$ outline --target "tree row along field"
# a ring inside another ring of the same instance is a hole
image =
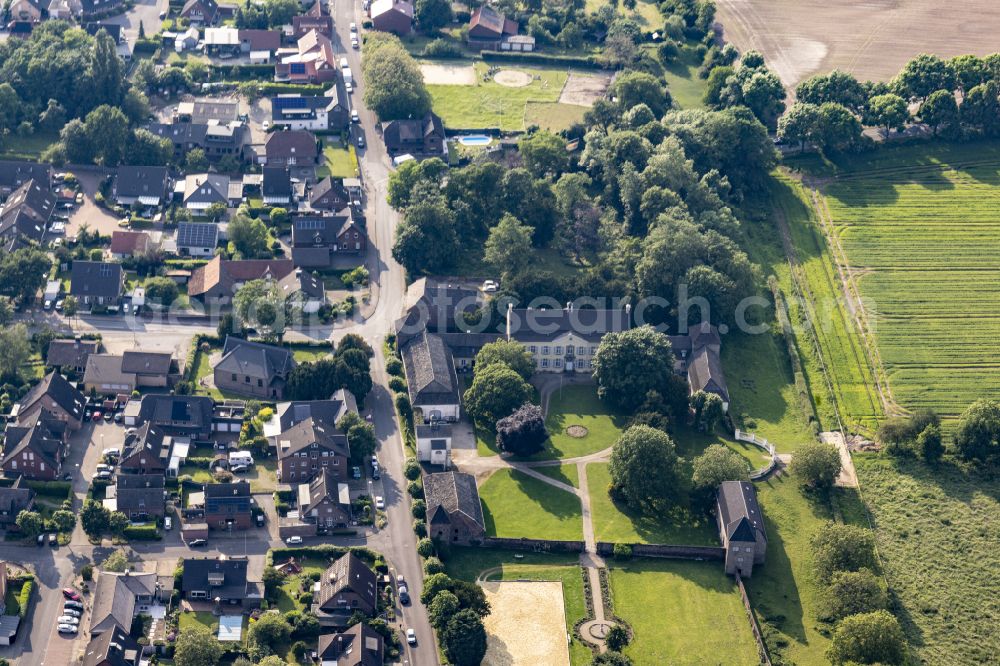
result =
[[[1000,298],[995,289],[1000,280],[1000,234],[996,212],[1000,207],[1000,146],[948,148],[946,161],[912,158],[929,150],[925,147],[892,150],[900,168],[884,157],[874,164],[859,161],[848,174],[823,188],[826,205],[848,262],[857,273],[860,291],[873,318],[873,334],[896,402],[907,409],[932,408],[947,418],[959,415],[974,399],[995,394],[1000,385]]]

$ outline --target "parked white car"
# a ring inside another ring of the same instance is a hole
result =
[[[75,617],[70,615],[63,615],[57,618],[57,623],[61,624],[78,625],[80,621],[79,617]]]
[[[381,510],[385,510],[385,502],[383,496],[376,496],[375,501],[375,505],[376,509]]]
[[[68,624],[58,624],[58,632],[61,633],[74,634],[78,633],[78,625]]]
[[[291,536],[286,539],[286,543],[290,545],[295,545],[302,544],[303,540],[301,536]]]
[[[79,618],[82,616],[82,613],[78,610],[72,608],[68,608],[64,607],[63,611],[63,615],[68,617]]]
[[[406,635],[407,643],[411,645],[416,645],[417,641],[414,629],[410,628],[406,630]]]

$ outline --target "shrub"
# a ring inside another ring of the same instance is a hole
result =
[[[629,642],[629,636],[628,632],[624,626],[616,624],[609,629],[605,638],[605,642],[608,649],[619,653]]]
[[[824,593],[820,617],[824,620],[835,622],[852,615],[886,609],[888,605],[887,595],[878,578],[868,570],[864,569],[856,572],[838,572],[833,575],[829,586]]]
[[[26,580],[22,586],[17,598],[17,602],[19,607],[18,612],[19,616],[23,619],[26,618],[29,608],[31,598],[35,584],[33,577]]]
[[[433,541],[425,537],[420,539],[417,544],[417,553],[423,558],[427,558],[433,556],[435,552],[435,547]]]
[[[423,499],[424,493],[422,482],[418,480],[414,480],[407,483],[407,492],[415,499]]]
[[[410,481],[414,481],[420,478],[421,474],[421,467],[414,457],[408,457],[404,465],[404,476]]]
[[[427,535],[427,529],[425,521],[419,518],[413,521],[413,528],[414,532],[418,538],[425,538]]]
[[[431,556],[426,559],[423,564],[423,568],[425,576],[429,576],[438,573],[444,573],[445,569],[443,562],[437,557]]]
[[[420,519],[424,519],[426,516],[426,505],[425,501],[421,499],[417,499],[412,503],[411,508],[411,513],[414,518]]]
[[[129,540],[140,541],[150,541],[159,540],[163,537],[155,525],[130,526],[126,527],[123,533],[124,537]]]
[[[388,359],[386,362],[386,369],[387,373],[393,376],[399,377],[403,377],[403,365],[400,359],[394,357]]]
[[[454,42],[442,38],[438,38],[428,43],[425,47],[423,52],[423,56],[429,58],[461,58],[463,55],[462,48]]]
[[[811,543],[817,575],[824,582],[829,581],[836,572],[857,571],[862,569],[877,570],[874,536],[870,530],[852,525],[828,523],[814,536]]]
[[[632,558],[633,554],[633,550],[631,545],[622,543],[616,543],[613,547],[613,558],[620,560],[627,560]]]
[[[833,664],[857,663],[862,664],[899,664],[904,663],[906,656],[905,638],[896,618],[887,611],[881,610],[873,612],[849,616],[842,621],[834,633],[827,656]]]
[[[312,593],[304,593],[298,597],[298,602],[302,605],[308,608],[312,604],[313,598]]]
[[[819,489],[827,489],[831,487],[839,474],[841,469],[840,456],[836,446],[817,442],[809,442],[800,447],[793,458],[790,467],[792,474],[797,477],[801,484]]]
[[[391,390],[396,393],[404,393],[407,389],[407,385],[406,381],[402,378],[397,376],[392,376],[389,380],[388,384]]]
[[[85,581],[92,581],[93,577],[93,565],[88,563],[83,566],[81,570],[81,578]]]

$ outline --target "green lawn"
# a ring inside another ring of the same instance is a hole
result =
[[[296,363],[312,362],[324,358],[331,356],[332,352],[332,348],[328,347],[323,347],[311,348],[293,348],[293,357]]]
[[[588,107],[578,105],[555,102],[548,102],[528,101],[525,108],[525,117],[524,122],[526,127],[536,125],[542,129],[557,132],[564,130],[577,123],[582,122]]]
[[[182,612],[179,614],[178,627],[179,632],[189,631],[194,629],[203,628],[208,630],[212,633],[213,637],[217,635],[219,624],[219,618],[209,611],[198,611],[196,612]]]
[[[591,463],[586,466],[594,533],[598,541],[633,543],[652,543],[717,546],[719,542],[715,526],[708,516],[695,516],[682,509],[676,511],[673,515],[652,517],[637,512],[624,505],[617,505],[610,497],[607,490],[612,480],[606,463]]]
[[[509,87],[498,84],[491,78],[483,80],[488,68],[486,63],[476,61],[476,84],[471,86],[451,85],[427,85],[433,101],[433,109],[442,119],[446,127],[453,129],[498,127],[505,131],[519,131],[525,129],[526,105],[530,102],[557,102],[568,75],[565,70],[523,66],[502,68],[526,72],[537,79],[523,87]]]
[[[699,77],[698,70],[702,64],[702,60],[693,46],[685,45],[676,61],[666,68],[664,75],[671,96],[676,105],[683,109],[702,108],[707,81]]]
[[[324,145],[323,151],[324,163],[316,168],[317,178],[321,179],[330,176],[337,178],[352,178],[357,176],[357,160],[353,145],[346,149],[337,145]]]
[[[624,418],[614,414],[610,408],[597,397],[596,386],[591,384],[576,384],[564,386],[550,395],[546,423],[551,437],[546,449],[539,457],[552,458],[569,458],[590,454],[610,447],[620,437],[624,424]],[[573,425],[582,425],[589,431],[585,437],[572,437],[566,433],[566,429]]]
[[[195,483],[211,483],[213,479],[209,470],[204,467],[188,464],[184,464],[179,469],[179,476],[189,475]]]
[[[576,464],[562,464],[564,465],[552,466],[535,467],[534,470],[560,482],[579,488],[579,474]]]
[[[634,10],[629,10],[619,7],[618,9],[619,13],[633,19],[646,31],[661,30],[664,19],[658,8],[656,3],[649,0],[639,0]],[[595,12],[607,3],[603,0],[586,0],[585,9],[587,13]]]
[[[915,461],[896,461],[871,454],[855,455],[857,473],[874,518],[878,546],[887,579],[900,607],[897,613],[921,663],[949,666],[995,663],[1000,650],[1000,634],[995,630],[1000,624],[1000,555],[997,548],[997,536],[1000,531],[1000,481],[993,471],[959,471],[946,463],[935,470]]]
[[[5,136],[0,144],[0,158],[9,159],[38,160],[39,156],[51,145],[59,140],[58,133],[36,132],[27,136],[20,136],[15,133]]]
[[[275,490],[277,483],[276,477],[277,461],[275,458],[258,459],[252,468],[245,473],[237,475],[237,478],[246,480],[250,482],[252,493],[258,493],[262,492],[269,493]]]
[[[562,583],[566,618],[567,633],[572,634],[575,623],[587,615],[581,569],[574,555],[554,555],[535,553],[516,553],[512,551],[459,548],[454,548],[446,563],[448,574],[455,578],[474,582],[480,573],[488,569],[497,568],[501,570],[490,575],[489,580],[557,580]],[[592,658],[592,652],[575,636],[570,645],[571,666],[587,666]]]
[[[479,491],[488,535],[515,538],[521,537],[574,540],[582,539],[582,515],[581,505],[578,497],[520,472],[508,469],[503,469],[496,472],[480,486]]]
[[[750,666],[759,663],[755,642],[734,581],[726,576],[718,562],[656,561],[634,560],[626,566],[610,568],[610,588],[615,613],[630,624],[634,633],[633,641],[624,651],[637,664],[705,665],[710,664]]]

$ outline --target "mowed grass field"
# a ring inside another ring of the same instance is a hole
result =
[[[484,80],[489,67],[485,62],[475,62],[476,84],[470,86],[433,84],[426,86],[433,99],[433,109],[449,129],[476,129],[497,127],[505,131],[520,131],[526,128],[527,104],[540,102],[563,107],[557,102],[568,77],[568,71],[525,66],[501,68],[523,72],[533,77],[530,84],[520,87],[509,87],[497,83],[492,76]],[[551,114],[555,111],[555,107],[550,107],[546,110]],[[538,115],[533,111],[532,117],[537,123]]]
[[[861,274],[857,281],[868,310],[874,313],[872,329],[895,401],[907,409],[932,408],[948,418],[958,416],[974,399],[995,394],[1000,387],[1000,265],[1000,231],[997,212],[1000,207],[1000,144],[943,147],[917,146],[888,150],[876,157],[849,162],[823,190],[824,202],[848,263]]]
[[[549,399],[546,423],[550,437],[545,449],[537,458],[569,458],[591,454],[611,447],[621,435],[625,426],[625,418],[613,412],[609,406],[598,397],[596,384],[577,384],[564,386],[552,393]],[[571,436],[565,431],[573,425],[584,426],[588,433],[582,437]]]
[[[582,540],[582,510],[580,501],[577,496],[516,470],[502,469],[492,474],[479,488],[487,534],[493,536],[517,538],[521,537],[562,540]]]
[[[700,562],[634,560],[625,566],[612,566],[609,570],[611,594],[615,613],[629,623],[634,633],[633,642],[623,650],[635,664],[658,664],[685,665],[724,664],[728,666],[748,666],[759,663],[756,646],[734,581],[723,572],[718,563]]]
[[[1000,532],[1000,482],[994,474],[969,473],[944,466],[935,470],[915,461],[894,460],[872,454],[855,455],[856,470],[875,520],[878,545],[887,579],[900,605],[899,616],[909,640],[923,663],[945,666],[996,663],[1000,650],[1000,603],[1000,555],[997,548],[997,536]]]

